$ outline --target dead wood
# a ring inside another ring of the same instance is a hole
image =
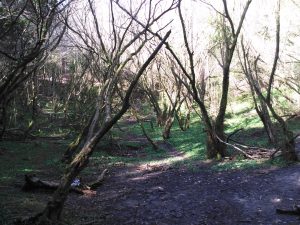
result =
[[[254,157],[250,155],[245,151],[233,144],[231,144],[227,142],[224,141],[216,135],[217,138],[220,142],[225,144],[233,148],[244,155],[245,157],[251,159],[255,159]]]
[[[23,191],[28,191],[36,189],[53,190],[53,191],[57,189],[59,187],[59,183],[58,182],[42,180],[35,175],[25,175],[25,183],[23,187],[22,188]],[[93,194],[95,189],[99,187],[103,182],[106,174],[109,172],[106,168],[99,176],[96,180],[90,183],[86,184],[80,184],[77,186],[71,186],[69,191],[72,192],[80,194]]]
[[[276,149],[269,149],[260,147],[252,146],[247,145],[234,140],[229,137],[227,137],[227,141],[226,142],[217,137],[219,141],[233,148],[237,151],[243,154],[245,158],[253,159],[268,158],[274,158],[274,155],[282,148]],[[241,130],[242,129],[239,129],[237,130],[231,134],[231,136]],[[231,144],[227,142],[230,141],[234,142],[234,144]]]
[[[59,185],[59,183],[51,181],[46,181],[42,180],[34,175],[25,175],[25,183],[23,187],[22,188],[23,191],[28,191],[36,189],[53,190],[53,191],[57,189]],[[79,194],[83,194],[85,193],[84,190],[88,190],[88,189],[77,187],[71,187],[70,190],[70,192],[74,192]]]

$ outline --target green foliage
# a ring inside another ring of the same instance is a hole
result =
[[[218,171],[237,170],[250,169],[267,168],[271,166],[279,167],[283,167],[288,165],[290,164],[281,157],[278,157],[274,159],[254,160],[246,159],[242,159],[240,156],[238,159],[221,162],[212,166],[212,169]]]
[[[150,149],[152,147],[147,147],[145,152],[146,156],[142,158],[138,156],[129,158],[123,157],[106,157],[107,161],[111,160],[113,164],[117,162],[130,163],[152,163],[164,157],[169,157],[163,161],[179,168],[183,166],[197,172],[197,163],[206,159],[206,151],[205,146],[206,134],[201,124],[200,119],[196,114],[193,114],[191,120],[191,127],[186,131],[181,131],[176,121],[174,121],[171,133],[171,137],[168,141],[173,147],[184,154],[183,158],[179,160],[173,159],[166,152],[158,153]],[[240,101],[235,102],[234,107],[231,107],[232,110],[226,116],[226,133],[229,134],[239,129],[244,128],[232,136],[233,139],[251,146],[265,147],[269,148],[268,140],[260,120],[250,102],[240,99]],[[275,161],[263,160],[247,160],[242,157],[237,156],[234,160],[227,160],[219,162],[215,162],[215,164],[212,168],[216,170],[242,169],[257,168],[271,166],[281,166],[282,161],[276,159]],[[156,126],[152,129],[149,122],[143,123],[149,135],[156,141],[162,141],[162,128]],[[142,136],[141,127],[137,124],[122,124],[122,126],[125,130],[138,136]],[[233,156],[239,154],[233,149],[228,146],[228,153]],[[120,135],[123,133],[118,131],[116,135]],[[137,145],[134,142],[130,144]]]
[[[222,16],[218,16],[218,17],[210,21],[210,25],[215,28],[215,31],[213,35],[211,35],[210,40],[211,40],[211,44],[217,53],[220,47],[220,46],[224,46],[227,41],[229,45],[232,44],[233,40],[233,38],[230,26],[225,22],[224,23],[224,19]]]
[[[171,133],[171,138],[169,141],[176,149],[186,154],[187,154],[188,158],[196,160],[201,160],[205,159],[205,141],[206,135],[199,121],[200,119],[195,115],[194,115],[191,120],[191,124],[190,129],[183,131],[182,132],[178,126],[177,121],[175,122],[174,127]]]
[[[61,142],[60,143],[42,140],[34,140],[36,141],[20,142],[4,141],[0,142],[0,181],[2,188],[5,187],[0,193],[0,224],[11,224],[5,222],[10,219],[20,217],[32,216],[32,212],[38,212],[45,207],[45,204],[48,198],[48,195],[37,193],[27,192],[23,192],[20,190],[24,182],[24,174],[35,174],[45,180],[52,180],[63,172],[64,168],[64,165],[60,163],[60,159],[67,146],[65,143]],[[19,215],[21,211],[23,215]]]
[[[168,141],[177,151],[182,153],[182,157],[178,157],[171,154],[169,150],[163,149],[156,151],[152,149],[149,143],[143,143],[136,141],[135,137],[139,138],[143,136],[140,126],[135,123],[128,123],[128,121],[121,121],[119,125],[123,131],[115,127],[110,134],[113,136],[113,146],[108,136],[103,139],[90,159],[88,167],[82,172],[82,176],[88,177],[92,174],[97,174],[104,168],[112,168],[137,165],[145,165],[149,166],[162,165],[169,165],[176,168],[185,168],[192,172],[198,173],[204,170],[223,171],[253,169],[274,167],[282,167],[288,164],[280,157],[270,160],[249,160],[237,155],[235,151],[229,149],[230,154],[235,155],[233,160],[226,159],[221,161],[205,161],[206,157],[205,150],[205,141],[206,135],[201,124],[200,119],[197,115],[192,114],[190,130],[181,131],[176,120],[171,132],[171,137]],[[19,142],[4,141],[0,143],[0,183],[3,185],[10,185],[16,182],[20,183],[23,181],[22,176],[28,173],[34,173],[46,179],[50,175],[50,180],[63,172],[64,165],[60,163],[60,159],[70,140],[58,141],[41,141]],[[251,108],[248,104],[243,103],[236,105],[235,110],[227,116],[227,127],[226,132],[229,133],[240,128],[245,128],[233,136],[234,139],[252,145],[267,146],[267,139],[265,135],[261,124]],[[20,192],[8,191],[2,196],[0,192],[0,202],[10,203],[10,205],[4,207],[0,205],[0,224],[5,224],[6,219],[16,215],[15,206],[18,205],[18,210],[26,211],[28,209],[37,211],[41,208],[43,208],[48,196]],[[162,128],[155,125],[155,121],[152,121],[154,125],[153,130],[150,123],[145,121],[144,125],[149,135],[157,142],[162,143]],[[299,129],[300,120],[294,120],[289,123],[289,126],[294,129]],[[45,197],[44,201],[40,199]]]
[[[95,164],[95,162],[100,165],[114,166],[115,165],[125,165],[130,166],[135,164],[146,163],[150,163],[161,159],[165,157],[166,157],[166,152],[163,150],[155,151],[149,146],[144,149],[143,152],[144,153],[142,157],[130,157],[115,155],[110,154],[106,152],[100,151],[95,152],[92,157],[91,159]]]
[[[20,142],[2,141],[0,144],[0,149],[3,150],[3,155],[0,160],[0,182],[8,182],[12,180],[17,176],[22,174],[33,173],[38,173],[41,169],[41,165],[51,166],[58,172],[63,169],[63,165],[59,165],[59,160],[65,148],[65,145],[55,145],[55,148],[52,148],[52,144],[45,143],[41,142]]]
[[[252,169],[260,167],[262,167],[263,163],[261,161],[253,160],[240,159],[236,159],[236,160],[221,162],[212,166],[212,169],[218,171],[230,170],[243,169]]]

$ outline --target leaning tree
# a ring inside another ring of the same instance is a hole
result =
[[[169,43],[165,43],[167,49],[173,57],[187,79],[186,86],[189,91],[192,95],[194,100],[199,106],[205,126],[207,134],[207,158],[214,158],[218,156],[225,156],[226,152],[224,125],[225,115],[227,106],[229,89],[230,68],[239,37],[245,17],[252,0],[247,0],[239,21],[238,24],[235,24],[229,11],[227,1],[223,0],[223,12],[216,9],[213,5],[201,0],[201,1],[210,6],[221,16],[222,26],[221,34],[222,40],[220,48],[222,52],[221,56],[221,60],[217,59],[222,69],[222,92],[218,112],[216,118],[212,118],[203,99],[200,98],[200,91],[197,85],[195,65],[194,52],[191,47],[191,43],[189,42],[187,30],[181,7],[182,0],[181,2],[180,0],[177,8],[182,30],[184,44],[188,57],[188,66],[185,66],[184,62],[180,58]],[[142,26],[147,28],[145,24],[133,15],[130,11],[120,5],[123,10]],[[162,36],[148,28],[148,32],[162,39]]]
[[[76,40],[75,46],[80,49],[88,55],[90,60],[89,75],[97,79],[98,94],[95,100],[95,110],[86,129],[86,131],[75,148],[78,152],[67,167],[60,181],[59,186],[48,203],[43,212],[24,222],[34,224],[58,224],[71,184],[76,177],[87,165],[90,157],[99,142],[110,130],[116,122],[120,119],[130,106],[130,97],[136,86],[139,79],[147,67],[166,41],[170,34],[170,30],[156,46],[137,71],[132,71],[131,61],[137,57],[144,58],[146,54],[142,52],[144,47],[150,40],[154,41],[154,37],[148,34],[147,30],[169,11],[175,8],[177,1],[169,1],[167,6],[158,7],[163,1],[157,1],[155,5],[147,5],[144,0],[139,4],[131,5],[133,14],[137,17],[147,14],[146,27],[141,26],[134,21],[131,17],[127,17],[123,14],[116,13],[117,9],[113,1],[108,1],[109,17],[109,29],[105,30],[107,25],[102,23],[98,17],[97,8],[94,1],[88,0],[83,8],[88,10],[83,12],[75,8],[75,12],[73,12],[73,20],[67,24],[68,28],[72,31]],[[131,76],[129,80],[125,75],[127,70],[131,70]],[[123,20],[116,20],[117,16],[123,17]],[[90,16],[88,20],[81,15]],[[102,5],[103,10],[107,10]],[[85,29],[88,27],[93,29]]]
[[[277,1],[276,18],[275,47],[274,57],[271,70],[269,74],[262,72],[264,71],[260,65],[261,60],[259,55],[253,57],[254,53],[252,53],[250,46],[246,47],[243,41],[241,43],[241,50],[242,52],[240,58],[242,70],[246,77],[248,81],[254,102],[256,110],[261,120],[270,139],[277,148],[277,149],[282,151],[283,157],[287,160],[297,160],[297,155],[295,151],[295,137],[292,131],[288,129],[286,122],[284,120],[275,109],[272,98],[273,98],[272,91],[274,87],[274,82],[279,59],[280,51],[280,0]],[[270,113],[279,125],[281,129],[281,141],[279,135],[275,135],[274,126],[270,117]],[[263,83],[261,78],[262,76],[267,77],[267,84],[265,90],[260,83]]]

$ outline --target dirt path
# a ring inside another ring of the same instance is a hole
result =
[[[68,213],[76,217],[73,212],[80,211],[82,215],[95,215],[84,218],[83,224],[159,224],[181,224],[185,225],[192,224],[211,224],[261,224],[265,225],[272,224],[281,224],[300,225],[300,217],[276,214],[276,207],[290,208],[295,204],[300,204],[300,164],[296,164],[289,167],[238,171],[218,172],[210,170],[205,166],[200,166],[196,173],[185,169],[171,168],[163,164],[151,166],[146,164],[132,167],[114,169],[105,183],[98,190],[96,196],[72,196],[67,202]],[[169,143],[160,143],[160,147],[168,150],[169,157],[179,157],[184,158],[184,154],[177,152]]]
[[[90,196],[82,196],[75,194],[70,194],[64,211],[64,218],[74,225],[121,225],[125,224],[136,225],[156,224],[209,225],[219,224],[224,225],[247,224],[255,225],[259,224],[266,225],[279,224],[300,225],[300,219],[296,216],[282,215],[276,214],[276,208],[290,208],[295,204],[300,204],[300,163],[288,167],[217,172],[210,168],[211,164],[203,162],[198,164],[198,168],[192,171],[183,167],[168,166],[168,162],[185,160],[187,156],[183,153],[179,152],[168,142],[158,142],[159,146],[167,151],[164,158],[148,163],[142,163],[134,166],[114,165],[103,185],[97,189],[97,194]],[[1,223],[1,216],[10,220],[25,215],[33,215],[42,209],[52,194],[43,192],[25,193],[20,191],[20,186],[11,185],[7,182],[7,186],[2,186],[0,193],[5,201],[1,203],[4,214],[9,212],[9,217],[2,216],[0,206],[0,225]],[[123,154],[127,157],[144,157],[142,150],[147,144],[147,140],[142,136],[133,135],[128,132],[124,140],[120,139],[120,143],[127,144],[131,141],[134,148],[140,145],[140,149],[128,149],[124,152],[124,145],[118,154]],[[88,173],[87,179],[92,179],[91,175],[96,177],[101,170],[98,163],[91,160],[91,169]],[[38,175],[42,177],[57,178],[57,171],[46,175],[45,172],[49,173],[49,166],[41,165]],[[300,139],[297,139],[297,149],[300,149]],[[21,181],[23,177],[17,177],[17,181]],[[12,201],[6,196],[11,196]],[[10,155],[6,151],[6,156]]]

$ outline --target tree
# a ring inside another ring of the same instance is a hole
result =
[[[209,115],[207,108],[203,100],[200,98],[199,91],[196,84],[196,79],[194,55],[187,37],[187,32],[185,23],[181,9],[181,1],[179,1],[178,10],[183,34],[183,38],[189,61],[189,69],[186,69],[183,62],[181,61],[179,57],[172,48],[169,43],[166,43],[166,48],[174,58],[176,62],[189,82],[185,85],[200,108],[207,134],[207,158],[214,158],[219,155],[223,157],[226,153],[226,146],[224,143],[225,138],[224,127],[225,112],[226,112],[229,87],[229,83],[230,67],[241,29],[248,9],[252,1],[248,0],[247,1],[236,29],[232,19],[229,13],[226,0],[223,0],[223,5],[224,13],[217,11],[223,18],[224,24],[222,31],[223,35],[224,51],[222,62],[219,61],[223,72],[222,91],[222,95],[217,116],[216,119],[212,119]],[[145,26],[142,22],[137,19],[127,10],[121,6],[121,7],[127,14],[132,16],[140,25]],[[148,29],[148,32],[162,39],[160,35]]]
[[[143,79],[141,83],[141,87],[146,94],[150,103],[153,108],[156,115],[158,127],[160,125],[163,129],[162,135],[164,139],[169,139],[172,126],[175,118],[177,119],[182,130],[187,129],[188,125],[187,121],[184,122],[184,117],[180,112],[180,110],[185,103],[186,105],[188,101],[188,95],[184,89],[182,81],[181,82],[182,77],[176,68],[175,69],[176,65],[172,58],[165,53],[161,53],[160,57],[156,57],[156,59],[150,71],[148,76]],[[189,107],[187,114],[189,114],[191,109]]]
[[[170,32],[168,32],[161,43],[157,47],[140,69],[126,91],[126,94],[123,100],[121,109],[110,119],[105,121],[105,122],[97,131],[93,136],[86,141],[83,147],[70,164],[66,170],[64,175],[61,180],[58,188],[55,192],[52,199],[48,203],[46,209],[40,214],[35,217],[30,219],[33,224],[56,224],[60,218],[64,203],[66,201],[69,190],[72,182],[75,178],[84,168],[87,165],[89,157],[93,152],[97,144],[103,137],[123,115],[127,111],[130,106],[129,100],[132,93],[140,77],[143,73],[146,68],[153,59],[160,49],[170,34]],[[94,115],[94,119],[98,116]]]
[[[255,103],[255,107],[258,108],[256,100],[254,95],[257,95],[262,108],[257,110],[260,117],[269,135],[273,135],[274,144],[280,149],[282,150],[284,158],[287,160],[297,160],[297,156],[295,150],[295,138],[292,131],[289,130],[286,123],[282,117],[276,112],[272,104],[272,90],[274,82],[275,76],[276,71],[278,63],[280,48],[280,0],[277,1],[276,22],[276,35],[275,50],[272,68],[269,76],[267,86],[266,95],[263,94],[263,90],[259,84],[259,66],[258,64],[260,59],[259,56],[255,57],[253,61],[250,58],[249,49],[247,51],[242,41],[242,65],[243,71],[248,79],[251,90]],[[283,139],[281,144],[279,138],[275,136],[273,131],[272,124],[269,114],[268,109],[270,111],[275,120],[279,123],[282,133]]]
[[[81,146],[78,152],[67,167],[61,180],[58,188],[42,213],[28,220],[33,224],[57,224],[61,216],[62,209],[67,198],[71,183],[84,168],[88,164],[89,158],[95,149],[98,143],[110,130],[116,122],[120,119],[130,106],[130,98],[137,84],[139,79],[161,48],[169,36],[171,32],[168,32],[137,71],[129,73],[131,77],[127,77],[127,70],[132,69],[129,62],[136,57],[141,56],[141,51],[152,37],[147,36],[145,28],[139,26],[131,19],[126,20],[126,22],[120,21],[121,25],[116,24],[114,10],[114,1],[109,1],[110,19],[111,33],[105,39],[105,33],[100,27],[96,12],[95,2],[88,0],[87,5],[88,12],[92,19],[92,25],[94,29],[90,32],[86,28],[86,19],[74,14],[74,19],[71,24],[67,24],[68,28],[72,31],[77,39],[75,46],[82,51],[90,60],[90,65],[89,69],[90,75],[98,81],[98,93],[95,102],[95,110],[86,129],[79,141],[77,147]],[[174,8],[173,2],[165,9],[158,13],[154,10],[157,5],[153,7],[147,5],[143,2],[136,7],[134,12],[136,16],[143,10],[148,10],[147,27],[151,27],[154,23],[166,13]]]
[[[64,0],[52,0],[47,2],[40,0],[26,0],[24,1],[3,1],[1,9],[0,30],[0,61],[1,76],[0,83],[0,100],[1,116],[0,120],[2,124],[2,136],[5,130],[6,122],[7,107],[10,101],[13,97],[14,92],[27,80],[33,76],[48,56],[48,53],[56,48],[65,32],[66,28],[61,21],[60,16],[67,10],[70,1]]]
[[[248,9],[250,4],[251,4],[251,0],[247,1],[239,22],[237,28],[235,26],[229,13],[226,0],[223,0],[224,13],[218,12],[222,17],[223,24],[222,29],[222,38],[223,48],[222,61],[218,61],[223,71],[222,92],[218,113],[217,116],[214,120],[210,117],[207,109],[204,102],[200,97],[199,92],[196,86],[194,62],[193,52],[188,41],[186,28],[180,5],[180,3],[178,7],[179,15],[181,23],[183,35],[184,42],[189,58],[189,66],[190,70],[189,72],[185,69],[180,61],[177,56],[175,57],[177,62],[181,64],[181,68],[184,72],[185,76],[188,78],[190,87],[189,90],[193,95],[194,99],[200,108],[205,126],[207,134],[207,154],[208,158],[215,158],[218,154],[223,157],[226,153],[226,146],[223,142],[225,139],[224,126],[224,122],[227,105],[229,88],[230,67],[233,57],[239,35]]]
[[[274,145],[278,144],[277,143],[275,132],[270,115],[267,105],[263,99],[262,99],[260,94],[262,89],[260,83],[262,82],[259,76],[258,75],[258,70],[257,65],[260,58],[259,56],[255,57],[251,62],[250,57],[250,50],[245,48],[243,41],[243,40],[241,42],[242,56],[238,56],[240,57],[241,65],[243,72],[245,75],[249,85],[255,109],[264,126],[264,128],[267,134],[270,143]]]

